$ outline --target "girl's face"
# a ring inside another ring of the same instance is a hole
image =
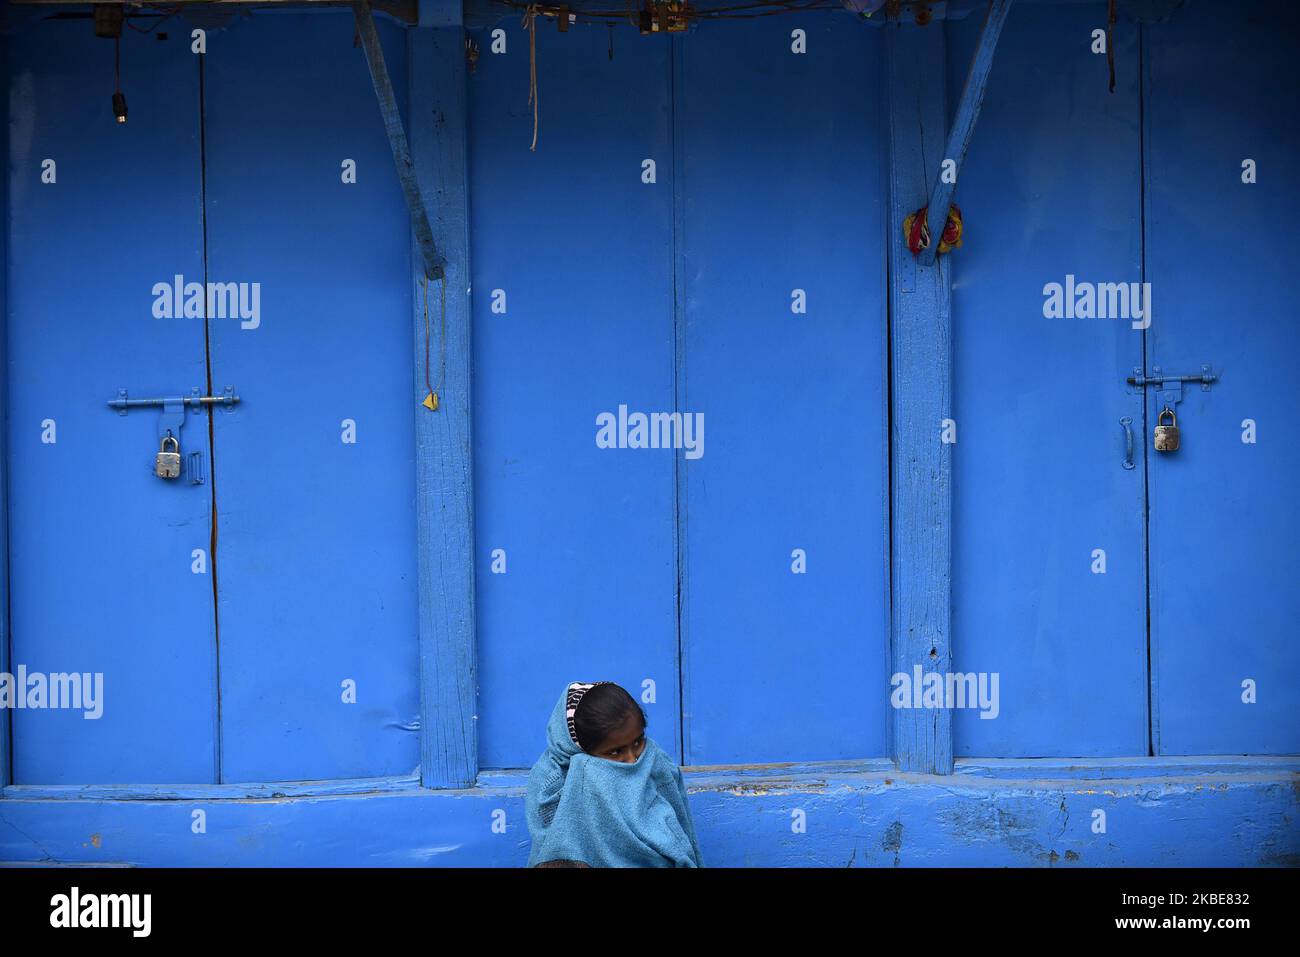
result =
[[[630,713],[622,726],[615,732],[610,734],[600,745],[589,752],[594,756],[623,763],[635,763],[644,750],[646,742],[644,722],[639,714]]]

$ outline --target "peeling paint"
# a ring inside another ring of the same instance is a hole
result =
[[[897,867],[900,865],[903,828],[901,821],[896,820],[891,823],[886,831],[881,843],[882,849],[893,854],[893,866]]]
[[[812,793],[819,794],[826,793],[825,781],[802,783],[790,781],[769,782],[742,783],[729,787],[703,788],[698,790],[704,791],[708,790],[736,795],[753,797],[794,793]]]

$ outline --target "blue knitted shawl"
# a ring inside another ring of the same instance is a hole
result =
[[[533,842],[527,866],[554,860],[579,860],[593,867],[703,867],[680,768],[648,735],[641,755],[635,763],[627,764],[587,754],[579,748],[569,730],[566,709],[569,686],[565,687],[547,723],[547,748],[531,769],[526,796],[526,819]]]

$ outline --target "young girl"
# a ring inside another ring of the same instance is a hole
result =
[[[703,867],[680,769],[653,739],[647,738],[645,713],[627,691],[612,682],[570,683],[561,695],[547,724],[547,748],[530,771],[526,801],[527,822],[532,839],[528,867],[541,865],[611,867]]]

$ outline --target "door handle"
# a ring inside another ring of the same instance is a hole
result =
[[[1133,460],[1134,442],[1134,437],[1132,429],[1132,418],[1129,416],[1124,416],[1119,421],[1125,432],[1126,443],[1125,450],[1125,458],[1121,466],[1128,471],[1136,468]]]

